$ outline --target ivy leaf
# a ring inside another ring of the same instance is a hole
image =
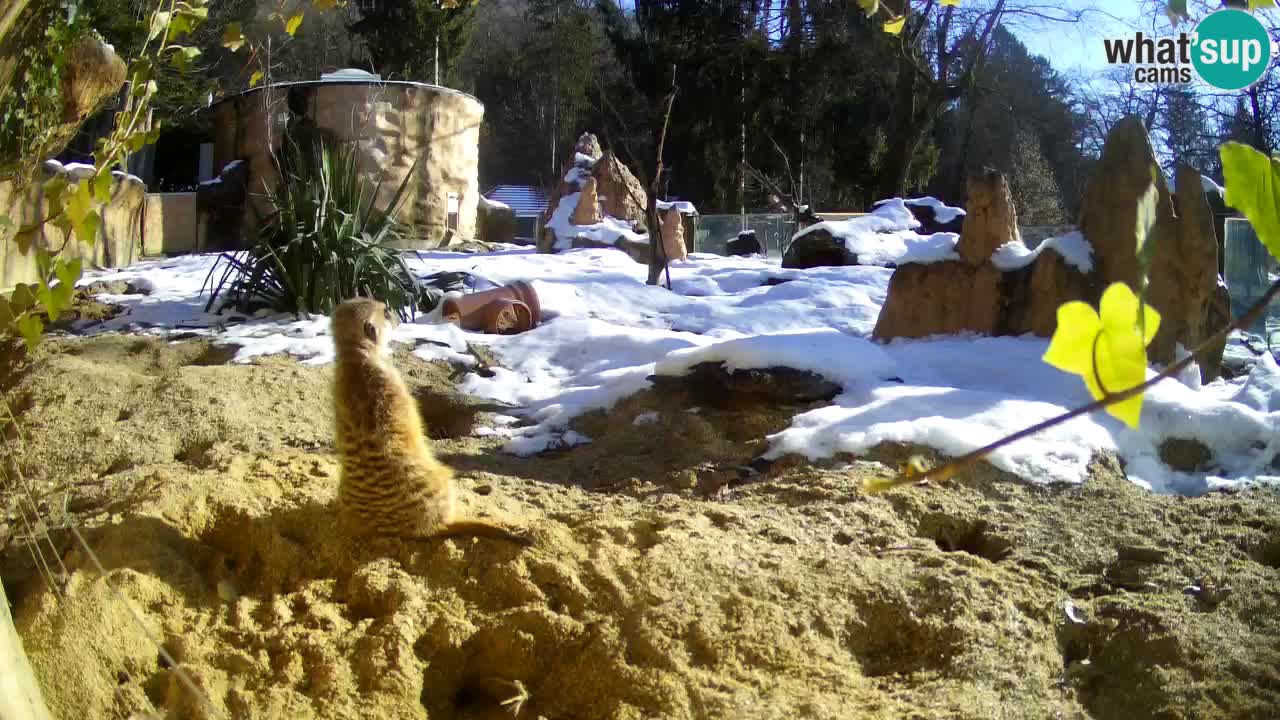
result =
[[[100,169],[94,178],[93,183],[93,193],[94,197],[99,203],[105,204],[111,201],[111,194],[112,176],[111,172],[105,169]]]
[[[1233,142],[1222,146],[1220,150],[1226,188],[1224,201],[1227,205],[1243,213],[1251,223],[1260,240],[1274,258],[1280,258],[1280,158],[1270,157],[1246,145]]]
[[[98,211],[92,210],[74,226],[74,230],[77,237],[80,241],[88,245],[93,245],[96,240],[101,222],[101,218]]]
[[[879,10],[879,0],[858,0],[858,4],[864,11],[868,17],[872,16]]]
[[[192,61],[201,54],[200,48],[190,46],[173,46],[175,51],[170,59],[171,63],[181,72],[186,72]]]
[[[147,42],[151,42],[160,36],[170,24],[171,16],[170,12],[157,12],[153,14]]]
[[[1075,301],[1066,303],[1058,308],[1056,329],[1043,361],[1061,370],[1082,376],[1092,397],[1100,401],[1110,393],[1123,392],[1144,382],[1147,368],[1145,348],[1155,336],[1160,324],[1160,316],[1154,308],[1140,305],[1137,297],[1126,283],[1118,282],[1107,287],[1100,301],[1100,314],[1086,303]],[[1132,428],[1138,428],[1143,398],[1140,394],[1123,401],[1106,405],[1106,411]]]
[[[59,261],[55,270],[56,276],[60,283],[74,287],[75,283],[80,279],[82,272],[82,261],[79,257],[68,261]]]
[[[15,314],[20,314],[33,307],[36,303],[36,294],[31,285],[23,283],[19,283],[15,288],[10,300],[11,305]]]
[[[233,52],[235,52],[245,45],[246,39],[242,31],[242,25],[238,22],[233,22],[228,24],[223,33],[222,38],[222,45]]]
[[[290,36],[294,36],[302,23],[304,16],[302,12],[298,12],[284,21],[284,29]]]
[[[169,23],[169,39],[174,40],[182,36],[190,33],[193,28],[193,24],[190,17],[184,14],[179,13],[172,16]]]
[[[64,209],[73,226],[79,224],[89,213],[92,209],[92,200],[89,181],[82,181],[76,185],[75,189],[66,200]]]
[[[14,239],[21,254],[26,255],[32,246],[36,238],[39,228],[35,227],[20,230],[14,235]]]
[[[263,78],[263,74],[261,70],[255,70],[251,75],[249,79],[249,86],[254,87],[260,83]]]
[[[904,15],[885,22],[883,28],[885,32],[895,35],[900,35],[905,26],[906,16]]]
[[[29,352],[34,350],[38,344],[44,328],[42,321],[34,315],[28,314],[20,319],[17,324],[19,330],[23,337]]]
[[[42,285],[37,291],[37,299],[48,315],[50,322],[56,322],[59,309],[55,302],[50,289],[47,285]]]

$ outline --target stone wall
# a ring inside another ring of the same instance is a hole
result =
[[[278,181],[271,153],[279,151],[284,131],[315,135],[333,141],[353,143],[357,149],[361,171],[378,190],[378,204],[385,209],[405,177],[413,175],[399,211],[399,219],[415,227],[414,248],[435,248],[445,241],[449,193],[457,194],[457,239],[475,238],[478,197],[478,143],[484,105],[471,96],[445,88],[406,82],[327,82],[288,83],[254,90],[221,101],[214,106],[214,166],[218,172],[237,159],[247,161],[249,202],[265,213],[268,209],[263,189]],[[246,207],[241,236],[257,221],[251,207]]]

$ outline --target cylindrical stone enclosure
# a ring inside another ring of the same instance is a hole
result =
[[[413,171],[396,218],[412,227],[410,248],[434,248],[447,240],[449,228],[457,238],[474,238],[478,197],[478,145],[484,105],[470,95],[447,88],[415,82],[381,81],[372,76],[370,80],[326,80],[275,84],[250,90],[214,103],[214,166],[220,172],[236,159],[248,163],[248,195],[241,232],[224,241],[210,236],[211,243],[239,247],[258,221],[271,210],[264,191],[279,180],[273,153],[278,153],[286,132],[349,144],[355,148],[361,173],[377,191],[377,208],[386,209],[402,181]]]

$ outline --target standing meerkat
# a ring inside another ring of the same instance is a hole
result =
[[[531,546],[531,539],[486,521],[456,519],[456,489],[451,468],[437,460],[428,445],[416,402],[390,360],[389,337],[396,321],[383,303],[370,299],[358,298],[341,303],[332,315],[331,330],[337,355],[334,388],[337,448],[341,467],[338,500],[340,514],[349,525],[362,533],[421,538],[463,536],[483,536]]]

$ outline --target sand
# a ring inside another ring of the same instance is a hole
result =
[[[229,366],[230,353],[196,338],[172,344],[136,336],[49,339],[32,357],[10,348],[0,380],[19,422],[7,425],[10,478],[20,469],[54,522],[43,548],[53,576],[39,572],[27,545],[15,537],[0,555],[0,572],[32,663],[57,717],[412,718],[1271,718],[1280,704],[1280,494],[1260,489],[1190,498],[1153,496],[1128,483],[1115,460],[1099,455],[1084,486],[1040,487],[982,467],[951,482],[868,497],[860,485],[915,449],[890,447],[819,467],[792,459],[751,467],[763,440],[802,408],[719,403],[674,389],[649,390],[576,422],[594,443],[549,456],[521,459],[500,453],[501,438],[474,436],[470,427],[486,423],[485,406],[454,392],[460,370],[396,355],[419,397],[439,454],[459,470],[461,496],[470,513],[530,528],[537,545],[525,550],[491,540],[349,541],[336,534],[332,509],[338,472],[331,441],[330,371],[275,357]],[[67,510],[107,571],[102,575],[69,533],[55,526]],[[199,690],[188,690],[151,639],[157,639]]]

